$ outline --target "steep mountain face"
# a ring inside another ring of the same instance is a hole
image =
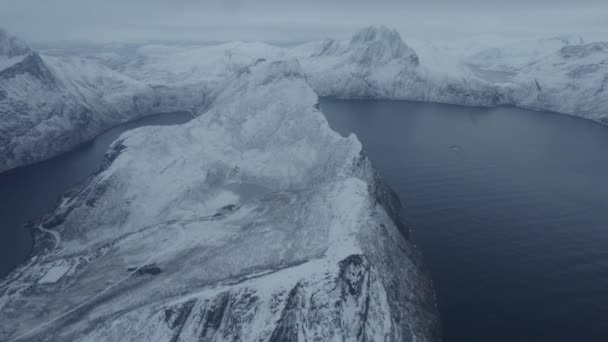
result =
[[[39,55],[35,52],[28,52],[21,60],[0,71],[0,172],[21,165],[37,161],[51,154],[63,151],[81,141],[83,133],[78,125],[73,125],[72,122],[87,124],[94,119],[87,117],[87,109],[76,101],[70,93],[66,91],[58,81]],[[69,123],[69,132],[64,128]]]
[[[311,44],[295,49],[292,53],[300,59],[311,85],[320,96],[347,98],[395,99],[483,106],[510,105],[548,110],[585,117],[604,122],[608,122],[608,99],[606,92],[608,81],[608,54],[605,43],[584,43],[580,37],[561,37],[522,43],[512,43],[500,48],[489,48],[462,58],[461,63],[439,63],[450,66],[451,70],[442,70],[428,67],[413,50],[404,43],[398,33],[382,27],[370,27],[359,31],[349,42],[329,41],[318,44]]]
[[[125,55],[114,55],[110,58],[96,58],[77,56],[46,56],[21,46],[28,46],[5,34],[6,53],[11,55],[2,65],[6,66],[0,74],[0,172],[45,159],[66,151],[91,138],[108,128],[145,115],[179,110],[195,112],[200,108],[209,104],[210,97],[223,82],[241,68],[267,56],[280,57],[280,49],[257,43],[233,43],[204,47],[179,47],[147,46]],[[21,51],[27,52],[22,56],[16,54]]]
[[[321,96],[327,96],[349,98],[364,98],[391,97],[389,93],[399,80],[404,82],[403,86],[413,89],[422,81],[417,76],[418,58],[414,51],[403,42],[396,31],[391,31],[384,27],[368,27],[356,33],[350,41],[342,42],[330,40],[324,43],[317,51],[313,51],[307,56],[298,56],[313,88]]]
[[[5,57],[0,74],[0,172],[45,159],[66,151],[91,138],[110,127],[133,119],[142,115],[175,110],[192,110],[201,104],[197,101],[182,101],[180,97],[173,94],[161,93],[152,87],[108,68],[94,61],[73,57],[62,57],[42,56],[14,38],[2,33],[0,45]]]
[[[482,106],[511,105],[543,109],[581,116],[601,121],[608,120],[606,89],[608,77],[605,43],[582,44],[578,37],[559,37],[536,42],[514,43],[479,51],[461,58],[461,62],[443,63],[438,56],[428,63],[403,41],[397,32],[383,27],[370,27],[360,30],[348,41],[328,40],[285,49],[261,43],[231,43],[203,46],[165,46],[155,45],[85,56],[41,56],[21,42],[3,32],[1,43],[5,56],[0,58],[0,106],[0,172],[57,155],[94,136],[105,129],[143,115],[179,110],[195,111],[209,105],[212,95],[221,84],[239,70],[260,60],[280,60],[290,57],[299,60],[310,84],[318,95],[339,98],[396,99]]]
[[[404,65],[418,66],[419,62],[418,57],[414,50],[405,44],[396,30],[390,30],[382,26],[380,27],[370,27],[362,29],[353,36],[348,45],[349,59],[353,62],[362,65],[370,66],[374,64],[384,64],[396,61],[402,62]]]
[[[343,98],[374,98],[440,102],[470,105],[497,105],[507,101],[498,86],[479,80],[435,72],[426,68],[414,50],[405,44],[397,31],[381,27],[367,27],[356,33],[349,42],[328,41],[307,56],[299,56],[304,69],[313,88],[321,96]],[[306,50],[295,50],[301,54]]]
[[[317,98],[296,61],[258,62],[224,81],[213,96],[209,109],[202,115],[182,126],[140,128],[123,135],[108,152],[105,168],[80,189],[65,198],[57,210],[39,223],[35,258],[9,276],[0,286],[0,340],[44,341],[106,341],[127,340],[208,341],[231,340],[262,341],[325,341],[332,340],[439,341],[438,323],[432,287],[398,217],[398,200],[376,177],[355,136],[344,138],[331,130],[316,105]]]
[[[515,104],[582,116],[608,123],[608,43],[600,42],[577,45],[568,45],[553,53],[538,60],[533,61],[517,70],[517,75],[513,77],[513,82],[522,85],[514,97]]]

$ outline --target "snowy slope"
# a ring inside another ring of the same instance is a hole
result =
[[[96,125],[87,114],[87,108],[78,102],[58,81],[39,55],[34,52],[30,52],[19,61],[11,66],[0,71],[0,172],[21,165],[37,161],[55,153],[63,151],[82,141],[86,137],[86,132],[79,129]]]
[[[128,132],[113,144],[104,170],[63,201],[54,213],[40,222],[35,258],[9,276],[0,288],[0,340],[63,341],[153,341],[209,341],[232,340],[259,341],[364,341],[438,341],[437,318],[432,288],[397,216],[398,200],[376,177],[355,136],[344,138],[330,129],[297,61],[259,62],[224,81],[213,96],[213,103],[204,114],[182,126],[147,127]]]
[[[608,77],[608,54],[603,43],[584,44],[580,37],[561,37],[545,39],[509,40],[490,38],[438,44],[413,41],[420,53],[405,43],[397,31],[380,26],[364,28],[347,41],[330,40],[309,43],[290,48],[281,48],[262,43],[237,42],[199,46],[177,45],[147,45],[135,47],[124,47],[76,56],[57,54],[41,56],[21,42],[5,33],[0,47],[4,54],[3,65],[8,65],[0,74],[0,172],[50,157],[67,150],[112,126],[140,116],[169,111],[184,110],[195,112],[209,104],[212,95],[221,84],[238,70],[262,60],[298,59],[312,87],[319,96],[346,98],[397,99],[481,106],[510,105],[550,110],[605,121],[608,116],[606,85]]]
[[[56,54],[42,55],[28,48],[24,49],[28,45],[1,31],[0,50],[5,52],[5,58],[0,57],[0,66],[8,66],[0,74],[0,172],[45,159],[66,151],[98,134],[108,128],[144,115],[178,110],[195,112],[209,103],[209,98],[220,84],[241,68],[267,56],[280,57],[283,50],[259,43],[232,43],[201,47],[142,46],[133,53],[103,55],[96,58]]]
[[[171,110],[171,105],[164,109],[160,100],[152,88],[93,62],[72,58],[46,57],[32,51],[20,61],[0,72],[0,151],[0,172],[19,166],[42,160],[66,151],[98,134],[102,131],[117,124],[133,119],[145,112]]]
[[[608,122],[608,43],[602,42],[596,42],[587,44],[571,45],[565,45],[555,52],[532,59],[525,63],[519,65],[514,63],[511,69],[513,74],[509,81],[515,84],[513,94],[511,94],[513,104],[521,106],[544,109],[581,116],[600,121]]]
[[[293,50],[292,54],[300,59],[311,85],[320,96],[343,98],[370,98],[397,99],[482,106],[510,105],[548,110],[585,117],[600,121],[608,120],[608,99],[606,91],[608,82],[608,51],[604,42],[585,44],[580,37],[560,37],[520,41],[496,42],[494,47],[481,48],[485,43],[462,42],[461,47],[417,42],[413,43],[423,51],[422,58],[412,48],[405,44],[397,32],[381,26],[365,28],[356,33],[350,41],[330,41],[306,44]]]
[[[0,72],[0,172],[47,158],[68,150],[100,133],[104,129],[125,121],[140,113],[139,102],[133,98],[139,94],[151,94],[152,89],[99,65],[81,60],[45,57],[32,50],[24,43],[0,30],[0,51],[5,58],[4,68]]]
[[[320,96],[347,98],[401,99],[407,100],[453,103],[468,105],[496,105],[505,102],[498,86],[461,74],[439,72],[426,67],[412,48],[405,44],[397,31],[382,26],[365,28],[356,33],[350,41],[346,42],[329,41],[315,51],[309,51],[307,55],[300,56],[302,65],[312,86]],[[304,49],[296,51],[303,53]]]

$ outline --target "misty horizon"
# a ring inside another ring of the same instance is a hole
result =
[[[588,40],[601,40],[608,35],[608,3],[594,0],[580,1],[574,4],[567,1],[489,1],[467,0],[456,3],[445,0],[428,1],[423,4],[410,1],[383,0],[379,1],[335,1],[329,4],[317,0],[305,2],[266,0],[257,2],[233,0],[229,1],[157,0],[148,1],[134,0],[124,2],[112,0],[102,2],[63,0],[42,3],[34,0],[14,1],[0,0],[0,26],[33,43],[71,42],[92,43],[130,43],[152,41],[179,42],[211,42],[237,40],[246,41],[299,42],[330,38],[347,39],[356,30],[364,26],[381,25],[397,29],[404,37],[425,40],[451,40],[483,35],[497,35],[521,37],[569,35],[579,35]]]

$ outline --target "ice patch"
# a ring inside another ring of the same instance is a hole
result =
[[[55,264],[50,267],[46,272],[43,277],[38,280],[38,284],[48,284],[55,283],[61,279],[72,267],[70,263],[64,260],[61,260]]]

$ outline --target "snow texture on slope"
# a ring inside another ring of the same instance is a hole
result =
[[[608,51],[604,42],[586,43],[579,37],[558,37],[525,41],[510,42],[496,47],[472,49],[452,46],[441,49],[429,44],[417,43],[427,60],[420,58],[412,48],[407,47],[397,32],[381,27],[370,27],[359,31],[349,42],[331,41],[303,46],[294,50],[294,54],[299,55],[304,69],[315,91],[322,96],[342,98],[369,98],[398,99],[482,106],[509,105],[547,110],[584,117],[600,121],[608,121]],[[468,46],[476,45],[468,41]]]
[[[414,50],[404,43],[397,31],[380,26],[365,28],[355,34],[349,42],[329,41],[317,51],[301,58],[301,62],[312,86],[320,96],[346,98],[396,99],[453,103],[469,105],[496,105],[502,101],[498,87],[475,79],[435,72],[425,67]]]
[[[364,28],[347,41],[330,40],[309,43],[291,48],[281,48],[262,43],[247,43],[237,42],[199,46],[183,45],[147,45],[135,47],[123,47],[75,56],[56,54],[42,56],[6,33],[0,34],[4,55],[0,55],[0,65],[6,66],[0,73],[0,172],[54,156],[90,139],[109,127],[146,115],[170,111],[183,110],[195,112],[209,105],[212,95],[220,85],[242,68],[259,60],[298,59],[311,86],[318,95],[341,98],[397,99],[481,106],[511,105],[554,111],[608,122],[608,53],[603,42],[586,43],[579,37],[560,37],[519,41],[492,39],[475,40],[436,44],[413,42],[420,53],[405,43],[397,31],[380,26]]]
[[[70,149],[109,128],[144,115],[174,111],[187,111],[196,112],[209,103],[209,98],[219,85],[241,68],[269,55],[277,56],[282,52],[260,43],[229,43],[216,46],[179,48],[162,46],[144,46],[133,52],[128,50],[123,54],[104,54],[96,56],[42,55],[29,49],[20,49],[24,44],[4,33],[6,37],[0,47],[6,45],[6,64],[0,59],[0,65],[9,66],[0,72],[0,172],[55,156]],[[15,54],[20,51],[25,51],[23,57]]]
[[[227,341],[347,341],[438,341],[438,323],[432,287],[398,217],[399,200],[377,178],[354,135],[345,138],[332,131],[317,106],[317,96],[309,86],[297,61],[257,62],[239,71],[217,89],[206,112],[182,126],[144,127],[123,134],[108,153],[105,168],[80,189],[65,197],[53,214],[39,222],[40,232],[36,240],[36,256],[26,265],[16,270],[0,285],[0,340],[49,341],[158,341]]]

